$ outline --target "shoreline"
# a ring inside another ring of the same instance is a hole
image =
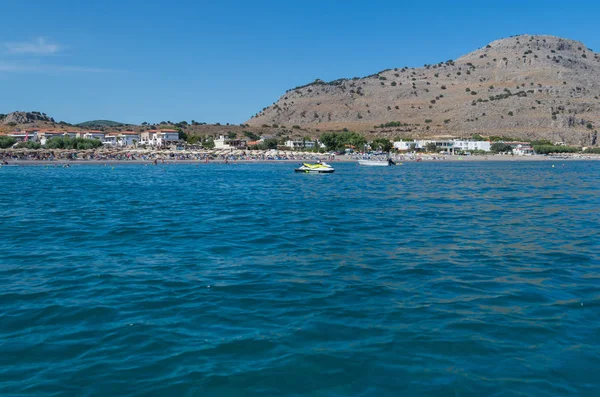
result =
[[[477,156],[424,156],[419,156],[420,160],[398,156],[393,157],[398,165],[405,163],[427,163],[472,162],[509,162],[568,161],[600,161],[600,155],[538,156],[514,156],[499,155]],[[63,159],[25,159],[7,160],[7,164],[0,163],[0,167],[13,166],[38,166],[53,165],[57,166],[72,165],[124,165],[128,164],[135,165],[155,165],[154,160],[138,159],[79,159],[75,160],[61,158]],[[312,162],[318,159],[241,159],[237,160],[211,159],[207,161],[203,159],[171,159],[159,160],[156,165],[169,165],[186,164],[190,165],[209,164],[263,164],[282,163],[286,164],[302,162]],[[339,156],[332,160],[323,160],[330,163],[357,163],[358,159],[352,156]]]

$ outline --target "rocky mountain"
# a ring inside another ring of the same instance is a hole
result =
[[[55,119],[48,117],[45,113],[35,112],[27,112],[17,111],[4,115],[0,115],[0,123],[6,125],[10,125],[25,124],[34,123],[39,121],[44,122],[49,122],[53,123]]]
[[[600,126],[600,56],[580,42],[552,36],[534,35],[522,35],[495,41],[460,58],[418,68],[403,67],[385,70],[363,78],[341,79],[329,82],[318,80],[310,84],[289,90],[275,103],[256,114],[246,123],[254,126],[274,124],[324,130],[338,130],[344,128],[392,137],[407,137],[452,135],[468,137],[474,134],[506,136],[527,139],[544,139],[582,145],[596,145],[600,143],[596,131]]]

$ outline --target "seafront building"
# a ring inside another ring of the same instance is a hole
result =
[[[461,140],[460,139],[444,140],[435,139],[433,140],[417,140],[407,141],[401,140],[393,143],[395,149],[399,151],[407,151],[424,150],[429,144],[434,143],[439,151],[445,151],[451,153],[470,151],[491,151],[491,142],[487,141]]]
[[[67,137],[71,138],[96,139],[101,141],[103,145],[111,147],[135,147],[140,144],[143,144],[154,147],[166,147],[180,142],[178,131],[169,129],[155,130],[147,131],[140,133],[133,131],[111,132],[105,132],[97,130],[83,131],[63,131],[42,129],[30,130],[16,131],[0,134],[1,135],[13,138],[18,142],[38,142],[44,146],[50,139]]]
[[[115,132],[107,133],[102,141],[103,145],[108,146],[116,147],[137,146],[138,143],[140,143],[140,134],[132,131],[127,131],[123,132]]]
[[[214,140],[215,149],[236,149],[243,150],[247,148],[247,141],[240,139],[230,138],[220,134],[219,138]]]
[[[513,154],[523,156],[526,155],[531,155],[535,154],[534,150],[530,143],[528,142],[503,142],[506,144],[510,145],[513,150]]]
[[[119,146],[137,146],[137,145],[140,141],[140,134],[132,131],[124,131],[119,134],[119,138],[118,142]]]
[[[453,140],[452,143],[452,149],[455,151],[485,151],[487,152],[491,150],[491,141],[484,141],[462,140]]]
[[[140,134],[140,140],[139,142],[143,145],[147,145],[153,147],[165,147],[180,142],[178,130],[166,129],[162,129],[160,130],[151,130],[145,131]]]
[[[102,140],[102,144],[105,146],[111,146],[115,147],[117,146],[118,138],[118,133],[107,133],[103,139]]]
[[[83,134],[82,138],[89,139],[97,139],[103,141],[105,137],[106,134],[104,132],[100,131],[88,131],[87,133]]]
[[[313,148],[317,147],[318,143],[316,141],[296,140],[289,140],[285,142],[285,146],[289,148],[295,149],[308,148]]]
[[[18,131],[12,132],[7,134],[7,136],[13,138],[18,142],[24,142],[28,141],[37,142],[39,139],[37,130],[28,130],[24,131]]]

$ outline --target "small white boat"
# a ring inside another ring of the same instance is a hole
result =
[[[325,162],[320,162],[316,163],[302,163],[300,167],[294,170],[296,172],[309,173],[332,173],[335,171],[333,167]]]
[[[364,159],[362,160],[358,160],[358,163],[362,166],[388,166],[395,165],[394,161],[390,159],[382,160],[372,160]]]

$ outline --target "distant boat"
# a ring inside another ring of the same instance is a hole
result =
[[[390,158],[389,158],[385,160],[358,160],[358,163],[362,166],[388,166],[395,165],[395,162]]]

